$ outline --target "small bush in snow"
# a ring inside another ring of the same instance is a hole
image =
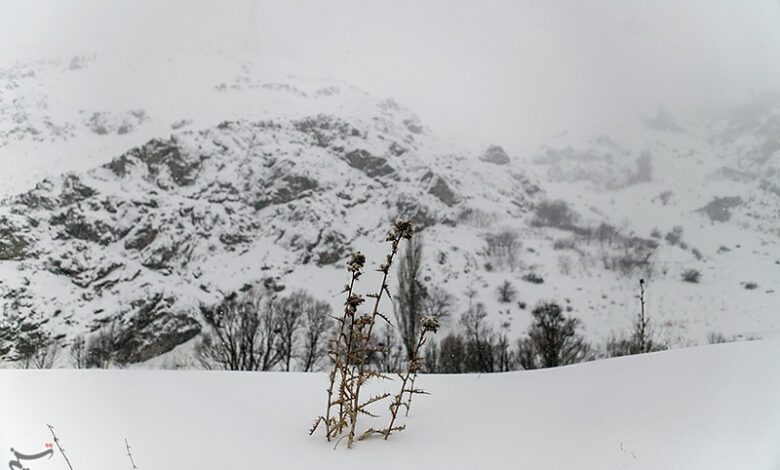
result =
[[[513,301],[517,293],[516,289],[514,287],[511,282],[507,280],[498,287],[498,298],[499,302],[505,303],[509,303]]]
[[[564,316],[561,307],[555,302],[539,303],[532,312],[533,321],[525,337],[521,338],[518,342],[516,355],[520,366],[525,369],[535,369],[561,366],[585,361],[593,358],[590,346],[578,332],[580,323],[578,319]]]
[[[693,283],[699,283],[701,278],[701,274],[698,270],[694,269],[686,269],[682,274],[682,280],[686,282]]]
[[[534,284],[540,284],[544,283],[544,279],[540,276],[533,272],[530,272],[522,277],[523,280]]]
[[[565,229],[569,229],[573,227],[578,215],[571,210],[566,202],[561,200],[551,201],[544,200],[537,204],[534,210],[535,216],[531,223],[533,226],[546,227],[551,227]]]
[[[707,335],[707,340],[708,344],[719,344],[729,342],[729,341],[722,333],[710,332]]]

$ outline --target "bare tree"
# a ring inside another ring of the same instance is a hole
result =
[[[333,325],[331,306],[325,302],[320,301],[313,299],[307,306],[304,316],[304,337],[301,361],[301,369],[306,372],[315,370],[318,361],[327,354],[328,344],[328,334]]]
[[[438,373],[440,370],[439,351],[439,347],[435,341],[430,341],[427,345],[425,350],[424,361],[424,368],[426,372],[431,373]]]
[[[465,342],[466,352],[464,366],[466,372],[493,372],[495,368],[495,353],[494,348],[495,344],[495,333],[486,323],[487,312],[483,303],[477,303],[468,309],[461,317],[461,323],[465,329]]]
[[[17,354],[16,359],[21,368],[25,368],[50,369],[54,366],[59,352],[60,346],[59,341],[51,337],[49,333],[37,328],[21,335],[17,340],[16,348]]]
[[[296,334],[303,325],[303,318],[304,312],[313,299],[302,290],[298,290],[287,297],[283,297],[272,304],[277,313],[277,317],[279,333],[279,339],[278,343],[280,358],[285,371],[291,371],[291,361],[295,355],[296,343]]]
[[[421,280],[421,272],[423,252],[423,242],[419,237],[415,237],[410,240],[402,254],[398,268],[398,288],[393,306],[401,338],[407,354],[407,359],[411,359],[419,335],[420,323],[424,313],[424,306],[427,295],[426,289]]]
[[[513,355],[507,333],[504,329],[499,336],[495,347],[496,355],[496,368],[498,372],[505,372],[513,370],[514,355]]]
[[[519,251],[522,247],[522,244],[517,233],[511,230],[507,229],[496,233],[487,234],[485,238],[487,245],[484,253],[498,266],[504,266],[509,267],[512,272],[519,266]]]
[[[540,303],[532,312],[533,320],[526,337],[522,338],[518,341],[517,355],[519,364],[525,369],[532,369],[554,367],[571,364],[588,360],[591,356],[590,347],[576,330],[581,323],[577,318],[565,318],[560,306],[555,302]]]
[[[79,335],[73,341],[70,348],[70,356],[73,367],[77,369],[81,369],[86,367],[86,341],[83,336]]]
[[[447,291],[437,286],[433,286],[431,289],[426,288],[426,295],[423,302],[423,315],[433,317],[437,319],[441,324],[446,318],[450,317],[455,303],[455,298]]]
[[[247,371],[270,370],[281,360],[278,343],[279,331],[273,300],[259,295],[254,295],[241,301],[236,294],[231,294],[221,303],[215,306],[201,306],[201,312],[210,331],[204,333],[202,339],[196,345],[196,355],[203,368],[210,369],[215,367],[227,370]]]
[[[115,322],[110,322],[102,327],[92,336],[87,341],[84,362],[85,367],[105,369],[115,364],[122,365],[122,361],[118,360],[117,353],[119,346],[119,329]]]
[[[441,342],[439,348],[439,371],[443,373],[460,373],[464,372],[465,356],[466,352],[465,347],[465,342],[462,336],[449,333]]]

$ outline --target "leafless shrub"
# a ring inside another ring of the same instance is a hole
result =
[[[693,283],[699,283],[701,278],[701,274],[698,270],[690,268],[692,269],[686,269],[682,274],[682,280],[686,282]]]
[[[19,367],[27,369],[33,368],[40,369],[49,369],[53,367],[56,361],[60,348],[60,344],[59,340],[52,337],[49,333],[37,326],[30,324],[23,324],[18,331],[18,335],[15,342],[15,354],[12,359],[16,362]]]
[[[554,367],[581,362],[592,359],[591,347],[577,331],[581,322],[577,319],[564,317],[560,306],[553,302],[548,302],[537,305],[532,312],[533,321],[525,337],[521,338],[518,342],[516,355],[519,365],[525,369],[532,369]]]
[[[461,323],[465,331],[465,349],[464,368],[466,372],[493,372],[495,369],[495,332],[486,324],[487,311],[482,303],[478,303],[470,308],[461,316]]]
[[[441,323],[451,316],[455,303],[455,298],[446,290],[438,286],[434,286],[430,288],[426,288],[426,296],[423,303],[423,315],[435,318]]]
[[[333,322],[331,317],[332,313],[331,307],[327,303],[310,298],[305,305],[304,322],[304,337],[301,369],[304,371],[311,371],[316,369],[317,365],[321,358],[327,355],[327,341],[329,332],[332,328]]]
[[[567,230],[573,228],[578,217],[576,213],[572,211],[566,202],[561,200],[552,201],[546,200],[538,203],[534,209],[535,216],[531,223],[533,226],[542,227],[552,227]]]
[[[514,369],[514,356],[506,330],[502,332],[499,336],[495,346],[496,366],[496,372],[506,372]]]
[[[297,291],[287,297],[283,297],[271,302],[271,307],[275,312],[278,334],[278,340],[277,344],[280,362],[284,371],[290,371],[293,357],[295,353],[296,345],[296,337],[299,330],[303,325],[304,313],[311,298],[304,291]]]
[[[280,335],[281,329],[279,325],[278,312],[274,305],[273,299],[254,294],[245,299],[239,299],[237,294],[230,294],[217,306],[201,306],[201,313],[210,331],[204,332],[202,337],[195,347],[195,355],[204,369],[219,369],[241,371],[269,370],[281,361]]]
[[[717,344],[726,343],[734,340],[730,340],[721,333],[715,332],[709,332],[707,335],[707,340],[708,344]]]
[[[485,234],[486,247],[484,253],[488,258],[491,265],[497,268],[509,268],[512,272],[519,266],[520,260],[519,253],[522,247],[522,244],[517,233],[509,229],[494,233]]]
[[[459,222],[472,227],[482,229],[491,227],[497,223],[499,219],[498,214],[487,212],[477,208],[464,208],[458,215],[457,221]]]
[[[499,302],[505,303],[509,303],[513,301],[517,294],[517,291],[510,281],[507,280],[498,287],[498,298]]]
[[[675,226],[672,230],[667,233],[664,238],[670,245],[678,245],[682,242],[683,226]]]
[[[118,353],[120,347],[119,328],[115,322],[110,322],[102,327],[87,340],[86,349],[85,366],[88,368],[94,368],[105,369],[115,365],[121,367],[126,365]]]
[[[83,336],[77,336],[73,341],[70,348],[70,353],[71,363],[75,369],[81,369],[86,367],[87,357],[86,341]]]
[[[540,284],[544,283],[544,281],[543,277],[539,275],[534,272],[530,272],[522,276],[522,280],[534,284]]]
[[[465,341],[462,335],[450,333],[441,341],[439,349],[439,371],[443,373],[461,373],[465,372],[465,366],[466,352]]]

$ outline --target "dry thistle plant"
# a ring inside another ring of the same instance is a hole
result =
[[[392,264],[402,240],[411,240],[413,227],[407,222],[396,222],[385,240],[390,243],[390,251],[377,271],[383,274],[378,290],[365,296],[374,300],[371,312],[367,314],[358,314],[359,307],[366,301],[364,297],[356,293],[356,285],[364,271],[366,259],[360,252],[353,253],[346,265],[352,277],[342,292],[346,295],[344,313],[335,319],[339,325],[337,333],[331,343],[329,355],[334,367],[330,370],[325,414],[316,418],[308,433],[313,434],[322,422],[326,428],[326,440],[347,438],[348,447],[352,447],[355,440],[360,440],[372,434],[381,434],[388,436],[393,431],[403,430],[403,426],[394,426],[399,406],[390,405],[392,418],[389,427],[378,430],[371,428],[356,438],[358,415],[379,417],[368,410],[369,406],[390,397],[390,393],[382,393],[361,401],[362,386],[371,379],[390,379],[385,375],[370,367],[369,358],[372,354],[385,351],[384,347],[374,346],[373,336],[376,322],[380,319],[391,325],[389,318],[380,311],[380,302],[386,296],[391,299],[388,280]],[[398,374],[403,380],[399,401],[406,392],[412,393],[413,387],[406,387],[409,377],[417,373],[421,364],[419,360],[411,360],[406,375]],[[429,327],[423,327],[419,344],[423,343],[425,333],[436,330],[432,319],[426,319]]]
[[[400,407],[405,406],[407,417],[410,407],[413,394],[428,394],[428,392],[414,387],[414,382],[418,372],[422,367],[423,361],[419,354],[425,342],[427,333],[430,332],[435,334],[439,326],[438,320],[434,317],[424,317],[421,321],[421,327],[419,339],[415,346],[413,353],[406,371],[404,374],[399,374],[401,381],[401,388],[390,405],[391,420],[386,429],[377,431],[384,435],[384,439],[387,440],[391,433],[400,429],[394,426]],[[405,393],[408,393],[408,401],[404,403],[403,398]],[[409,382],[410,386],[406,387]]]

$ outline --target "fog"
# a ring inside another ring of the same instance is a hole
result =
[[[635,122],[640,113],[653,113],[661,105],[673,112],[706,112],[748,99],[780,83],[780,3],[775,0],[735,1],[470,1],[321,2],[317,1],[260,2],[150,1],[107,2],[103,1],[33,2],[0,1],[0,44],[15,43],[18,47],[0,47],[0,66],[8,66],[18,59],[65,57],[78,53],[119,54],[219,53],[249,58],[276,69],[292,73],[343,79],[379,96],[393,97],[411,108],[436,132],[465,144],[490,141],[521,150],[568,129],[616,127]]]

